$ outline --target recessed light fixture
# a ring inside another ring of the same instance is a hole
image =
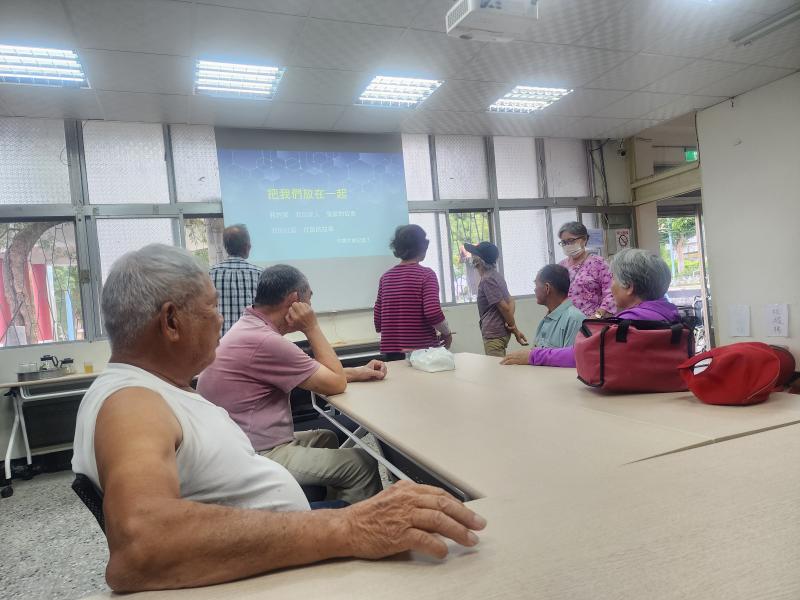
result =
[[[0,45],[0,83],[38,85],[58,87],[88,88],[89,85],[79,59],[75,52],[67,50],[5,45]]]
[[[217,96],[254,99],[272,99],[285,69],[268,66],[250,65],[201,60],[197,60],[195,74],[195,93]]]
[[[375,77],[359,97],[357,104],[373,106],[409,108],[415,108],[431,95],[443,82],[438,80],[384,76]]]
[[[546,108],[572,92],[574,90],[561,88],[550,88],[519,85],[504,96],[496,101],[488,108],[488,112],[515,113],[529,113]]]
[[[748,45],[757,40],[799,19],[800,19],[800,5],[795,5],[789,7],[746,29],[734,35],[730,39],[737,47]]]

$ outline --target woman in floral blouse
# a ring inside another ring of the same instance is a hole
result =
[[[602,257],[589,254],[586,248],[589,237],[586,227],[578,222],[567,222],[559,230],[559,244],[567,258],[559,263],[569,270],[571,283],[569,293],[569,298],[578,309],[588,317],[603,317],[612,315],[617,311],[611,292],[611,285],[612,275],[606,262]]]

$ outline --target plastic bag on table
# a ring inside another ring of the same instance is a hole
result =
[[[436,347],[425,349],[413,351],[410,355],[409,360],[413,368],[427,372],[438,372],[451,370],[455,370],[455,364],[454,355],[448,350],[443,347]]]

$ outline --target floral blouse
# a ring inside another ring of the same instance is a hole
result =
[[[602,257],[595,255],[589,255],[583,262],[577,265],[571,265],[569,258],[563,260],[559,263],[568,269],[571,283],[568,297],[579,310],[590,318],[600,309],[605,310],[612,314],[616,313],[616,308],[611,291],[612,275],[606,262]]]

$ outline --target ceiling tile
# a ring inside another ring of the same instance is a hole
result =
[[[448,11],[454,4],[454,0],[430,0],[415,17],[411,24],[411,28],[445,33],[445,25],[446,15]]]
[[[448,80],[423,103],[420,108],[426,110],[472,112],[485,112],[491,104],[510,90],[512,86],[508,84],[462,80]]]
[[[189,119],[189,96],[124,92],[98,91],[97,96],[103,109],[106,120],[118,121],[165,123],[187,123]]]
[[[102,119],[104,115],[94,90],[86,89],[50,88],[38,86],[3,84],[0,87],[0,100],[11,114],[18,116],[53,118]]]
[[[658,39],[645,47],[648,52],[695,58],[724,58],[713,53],[716,50],[730,45],[729,38],[735,33],[756,23],[763,19],[763,15],[732,10],[724,5],[708,3],[698,3],[689,9],[665,5],[669,10],[681,13],[681,24],[667,36]]]
[[[13,116],[13,114],[10,109],[5,106],[0,99],[0,115],[5,116]]]
[[[769,16],[774,14],[795,4],[798,0],[723,0],[723,5],[734,9],[754,12]],[[709,0],[693,0],[697,2],[706,2]]]
[[[531,26],[522,38],[531,41],[565,44],[575,42],[579,40],[599,23],[622,9],[628,0],[605,0],[601,2],[596,0],[560,0],[556,2],[540,2],[539,7],[539,20],[531,20]]]
[[[757,64],[772,56],[800,46],[800,20],[784,27],[746,45],[737,47],[730,40],[723,46],[708,55],[707,58],[752,64]]]
[[[275,102],[272,107],[265,122],[265,126],[278,129],[318,130],[322,131],[332,129],[346,108],[342,106]]]
[[[273,66],[284,66],[294,45],[300,43],[304,20],[300,17],[204,5],[197,5],[197,23],[195,41],[195,56],[202,58],[242,63],[265,64]]]
[[[338,131],[366,132],[381,133],[398,131],[401,123],[413,113],[414,109],[400,109],[364,106],[351,106],[346,108],[333,128]]]
[[[205,124],[234,127],[261,127],[266,120],[272,105],[272,101],[248,99],[223,98],[208,96],[196,95],[190,97],[189,122],[195,124]]]
[[[654,110],[642,116],[647,119],[672,119],[716,104],[725,100],[725,97],[705,96],[682,96],[677,99]]]
[[[639,117],[647,113],[679,98],[677,94],[663,94],[648,92],[634,92],[620,100],[597,112],[597,116],[621,118],[634,118]]]
[[[490,127],[490,132],[494,135],[531,136],[552,137],[558,135],[576,119],[569,117],[546,115],[538,112],[530,115],[490,113],[486,115],[486,120]]]
[[[705,60],[698,60],[686,66],[645,87],[644,90],[668,93],[690,94],[695,92],[700,88],[730,75],[745,68],[745,66],[740,64]]]
[[[608,130],[622,125],[628,121],[628,119],[607,118],[599,118],[591,117],[576,120],[564,127],[559,133],[560,136],[565,137],[585,139],[598,139],[604,137],[602,134]]]
[[[678,69],[688,64],[691,60],[686,58],[640,53],[630,58],[621,64],[588,83],[586,87],[617,90],[637,90]]]
[[[628,91],[608,90],[582,89],[576,89],[570,94],[546,108],[541,112],[544,114],[577,117],[591,116],[616,101],[628,95]]]
[[[459,71],[459,78],[554,87],[578,87],[619,64],[629,57],[629,53],[579,47],[521,42],[513,42],[505,44],[487,44],[470,64]]]
[[[329,68],[358,71],[365,70],[373,70],[395,46],[403,31],[402,29],[313,19],[308,19],[302,34],[302,43],[298,44],[289,59],[288,65],[317,68]]]
[[[594,29],[580,38],[579,43],[584,46],[637,52],[642,50],[653,41],[676,33],[684,24],[683,11],[675,7],[673,3],[667,3],[660,0],[634,0],[625,7],[597,25]]]
[[[367,2],[363,0],[316,0],[311,9],[310,16],[317,18],[330,19],[358,23],[393,26],[398,27],[408,27],[416,16],[426,4],[427,0],[371,0]]]
[[[3,44],[36,46],[41,47],[69,49],[75,49],[77,45],[69,20],[60,1],[56,0],[3,0],[0,4],[0,38]]]
[[[664,121],[649,119],[634,119],[623,124],[604,131],[602,137],[608,138],[619,139],[631,136],[651,127],[658,125]]]
[[[204,0],[196,2],[198,4],[205,4],[255,10],[283,14],[303,16],[307,16],[310,10],[313,0],[293,0],[289,1],[283,0]]]
[[[376,67],[378,72],[399,75],[445,79],[454,75],[472,59],[485,44],[451,37],[441,33],[415,30],[407,30],[392,49],[384,57]]]
[[[282,102],[294,102],[328,104],[353,105],[373,76],[361,72],[302,68],[294,67],[287,69],[280,83],[276,95],[276,100]]]
[[[698,94],[705,95],[733,97],[761,86],[791,74],[794,70],[755,65],[748,67],[741,71],[698,90]]]
[[[470,135],[488,135],[491,131],[485,113],[436,111],[417,111],[402,123],[401,131],[411,133],[434,133],[445,134],[450,133]]]
[[[98,90],[143,92],[188,95],[192,93],[193,79],[193,68],[192,59],[175,56],[100,50],[83,50],[81,56],[86,74],[91,87]]]
[[[157,0],[116,0],[112,2],[105,0],[65,0],[81,48],[105,49],[189,56],[191,51],[191,27],[194,16],[192,5],[184,2]]]
[[[760,63],[765,65],[770,66],[794,69],[800,69],[800,45],[788,51],[771,57]]]

